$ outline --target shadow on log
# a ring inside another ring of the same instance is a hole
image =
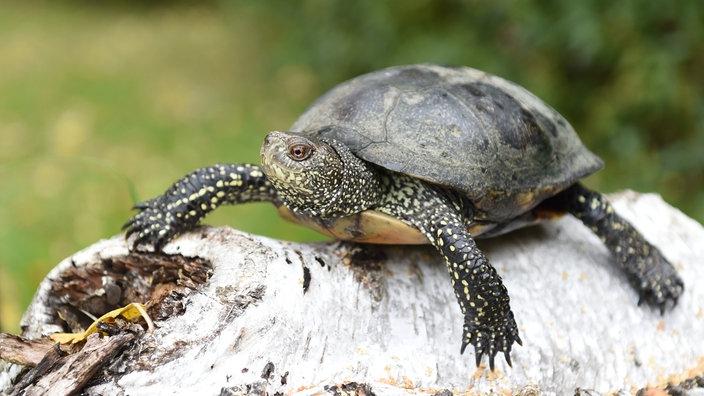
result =
[[[95,316],[130,302],[143,302],[159,328],[149,335],[139,326],[125,326],[110,336],[92,335],[81,351],[67,354],[43,342],[42,346],[57,367],[29,369],[16,364],[0,363],[0,392],[30,394],[81,392],[88,395],[219,394],[378,394],[473,394],[510,392],[514,394],[592,394],[645,391],[649,387],[674,390],[704,386],[704,265],[704,228],[655,196],[629,193],[612,196],[613,205],[676,265],[686,284],[677,308],[663,315],[648,306],[637,307],[637,296],[598,239],[573,218],[566,217],[554,222],[479,243],[500,272],[511,295],[524,346],[514,348],[512,369],[500,362],[495,372],[475,367],[471,349],[460,356],[461,316],[444,265],[430,247],[388,247],[335,242],[312,244],[289,243],[241,233],[228,228],[203,227],[166,245],[165,255],[129,252],[122,236],[99,242],[60,263],[44,280],[22,322],[23,338],[37,339],[48,334],[85,328]],[[61,383],[44,379],[60,370]],[[78,367],[97,359],[91,370]]]

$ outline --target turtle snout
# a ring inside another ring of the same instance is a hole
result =
[[[271,171],[271,165],[277,163],[281,163],[281,154],[287,152],[286,145],[286,134],[283,132],[274,131],[267,134],[261,147],[260,152],[260,160],[265,172],[266,173]]]
[[[262,146],[262,150],[266,147],[271,145],[274,140],[276,139],[277,132],[270,132],[265,136],[264,141]]]
[[[260,151],[260,159],[264,162],[268,152],[269,154],[272,150],[272,146],[274,146],[277,141],[280,141],[280,132],[269,132],[265,137],[262,145]]]
[[[288,133],[279,131],[272,131],[265,136],[262,148],[266,147],[270,147],[274,145],[285,144],[288,136],[291,136]]]

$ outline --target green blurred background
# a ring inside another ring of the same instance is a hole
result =
[[[656,193],[702,223],[704,216],[704,1],[525,1],[379,0],[224,1],[176,2],[0,1],[0,304],[0,329],[13,332],[40,279],[59,261],[86,246],[118,233],[134,202],[160,194],[177,178],[196,168],[221,161],[257,161],[259,143],[267,130],[286,129],[308,104],[327,89],[352,76],[391,65],[424,62],[474,66],[517,82],[547,101],[570,120],[590,148],[606,160],[607,169],[588,179],[588,185],[609,192],[627,188]],[[268,204],[218,210],[206,221],[285,239],[308,240],[322,238],[279,220]]]

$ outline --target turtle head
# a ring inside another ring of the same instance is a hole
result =
[[[291,210],[312,216],[335,217],[357,213],[376,203],[379,193],[372,194],[362,201],[362,196],[370,194],[362,190],[369,190],[369,184],[373,184],[377,178],[370,166],[356,157],[342,144],[292,133],[274,131],[267,134],[260,152],[262,167],[268,179],[275,187],[280,197]]]

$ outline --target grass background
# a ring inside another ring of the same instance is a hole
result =
[[[492,1],[413,0],[381,2],[374,0],[310,0],[295,2],[221,0],[197,2],[0,1],[0,243],[0,330],[17,332],[19,319],[39,282],[54,265],[81,248],[118,233],[134,202],[162,193],[175,179],[196,168],[218,162],[257,162],[261,139],[268,130],[286,129],[311,101],[335,84],[359,74],[395,64],[427,62],[473,66],[516,81],[550,103],[573,124],[587,145],[606,160],[607,169],[588,179],[588,185],[607,192],[627,188],[655,192],[702,223],[704,219],[704,3],[697,1]],[[291,240],[322,239],[314,233],[281,221],[267,203],[217,210],[206,222]]]

